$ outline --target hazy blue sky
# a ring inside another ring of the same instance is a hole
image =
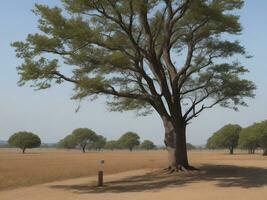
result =
[[[156,113],[147,117],[136,117],[133,112],[117,113],[111,113],[107,112],[104,99],[93,102],[83,101],[79,112],[75,113],[78,103],[69,99],[72,94],[71,85],[65,85],[54,87],[48,90],[35,92],[32,88],[26,87],[17,87],[18,76],[16,72],[16,66],[21,62],[15,57],[14,50],[10,46],[11,42],[24,39],[28,33],[36,32],[37,28],[37,19],[31,11],[35,3],[43,3],[51,5],[59,4],[59,0],[2,0],[0,10],[0,88],[0,140],[6,140],[13,133],[17,131],[24,130],[31,131],[39,134],[43,142],[56,142],[77,127],[87,127],[92,129],[110,139],[117,139],[122,133],[130,130],[139,133],[142,139],[150,139],[158,144],[162,144],[163,138],[163,128],[161,122]],[[242,60],[242,63],[249,67],[251,72],[247,77],[255,82],[258,88],[256,94],[256,98],[248,101],[249,107],[243,108],[238,112],[217,107],[204,113],[191,124],[188,128],[188,141],[194,144],[204,144],[209,136],[216,130],[225,124],[230,123],[237,123],[242,126],[246,126],[254,122],[267,119],[267,94],[266,90],[267,82],[267,0],[246,0],[246,4],[240,13],[244,31],[240,39],[250,53],[254,58],[247,60]]]

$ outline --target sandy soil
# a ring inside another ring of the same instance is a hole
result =
[[[95,177],[72,179],[64,181],[22,188],[8,191],[0,192],[0,199],[3,200],[87,200],[143,200],[175,200],[179,199],[186,200],[195,200],[199,199],[212,200],[227,200],[231,199],[240,200],[266,200],[267,190],[266,171],[260,171],[253,169],[245,169],[241,168],[241,170],[248,170],[246,175],[240,176],[239,168],[231,167],[216,167],[213,172],[206,174],[206,172],[185,173],[177,175],[168,175],[160,171],[141,170],[121,173],[113,175],[107,175],[105,178],[105,187],[96,187]],[[217,174],[223,170],[223,174]],[[257,174],[258,178],[255,177]]]
[[[161,170],[157,169],[152,169],[138,170],[109,175],[105,176],[105,187],[96,187],[96,177],[88,177],[72,179],[10,190],[0,192],[0,200],[92,200],[151,200],[175,200],[179,199],[184,200],[195,200],[199,199],[212,200],[227,200],[231,199],[238,200],[266,200],[267,196],[267,158],[259,155],[245,155],[241,154],[232,156],[221,153],[199,152],[194,152],[194,162],[200,169],[200,171],[194,172],[186,172],[173,175],[167,174]]]

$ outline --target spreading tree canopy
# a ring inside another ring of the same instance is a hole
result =
[[[156,148],[155,144],[151,141],[149,140],[145,140],[141,143],[140,147],[143,149],[149,150],[154,149]]]
[[[77,146],[76,138],[73,134],[69,134],[71,135],[68,135],[64,138],[59,141],[57,145],[58,148],[73,149]]]
[[[127,132],[121,136],[118,141],[118,142],[121,147],[122,148],[126,148],[130,150],[131,151],[132,151],[134,147],[139,145],[140,143],[139,139],[141,138],[138,135],[138,134],[131,132]]]
[[[8,143],[10,146],[17,147],[21,149],[23,154],[24,154],[26,149],[31,148],[35,148],[40,146],[41,145],[41,141],[39,137],[39,136],[36,135],[30,132],[28,132],[22,131],[24,132],[19,132],[15,133],[8,139]]]
[[[237,148],[239,137],[240,132],[242,129],[239,125],[229,124],[227,125],[226,125],[214,133],[208,140],[207,147],[213,149],[223,148],[227,148],[230,150],[230,154],[233,154],[233,151],[236,146]]]
[[[260,140],[258,127],[259,127],[257,123],[254,124],[243,129],[242,130],[240,133],[238,144],[239,148],[243,149],[247,149],[249,154],[254,154],[255,150],[259,147],[259,144]]]
[[[94,99],[99,96],[106,95],[111,111],[138,110],[140,114],[149,114],[154,109],[161,117],[165,130],[165,141],[170,157],[170,167],[172,171],[185,168],[190,169],[188,162],[186,150],[186,125],[203,111],[218,104],[236,110],[239,105],[246,105],[245,98],[254,96],[253,91],[255,87],[253,83],[240,76],[249,71],[237,59],[247,55],[245,49],[239,41],[235,40],[233,36],[241,34],[242,28],[239,22],[239,17],[234,11],[242,8],[244,1],[239,0],[79,0],[62,0],[62,7],[49,7],[45,5],[35,5],[34,13],[40,17],[38,27],[40,32],[33,34],[29,34],[26,40],[13,43],[18,57],[25,61],[17,68],[20,78],[19,85],[23,85],[28,82],[37,89],[46,89],[55,84],[69,82],[74,84],[74,93],[73,98],[80,100],[86,98]]]
[[[255,126],[256,126],[259,144],[259,145],[262,149],[263,151],[263,155],[266,156],[267,156],[267,120],[261,122],[256,124]]]
[[[74,130],[73,131],[72,133],[76,146],[80,147],[83,153],[84,153],[86,148],[89,143],[93,143],[92,142],[97,140],[97,134],[93,131],[87,128],[78,128]]]
[[[106,142],[106,138],[101,135],[97,135],[94,141],[90,142],[87,147],[89,149],[94,149],[99,151],[105,146]]]

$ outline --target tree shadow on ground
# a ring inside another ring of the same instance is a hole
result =
[[[105,183],[105,186],[101,187],[97,187],[93,184],[67,185],[54,185],[50,187],[56,189],[61,189],[70,190],[77,193],[116,193],[131,192],[156,191],[168,187],[168,188],[183,187],[192,183],[205,182],[213,182],[218,187],[232,187],[249,188],[262,187],[267,185],[267,169],[254,167],[246,167],[227,165],[202,165],[199,171],[177,173],[173,174],[168,174],[162,171],[157,171],[151,172],[137,176],[133,176],[125,178],[119,180],[109,181]]]

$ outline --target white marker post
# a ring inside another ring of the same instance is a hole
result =
[[[104,164],[104,160],[99,160],[99,164],[98,179],[98,185],[99,187],[103,186],[103,176]]]

